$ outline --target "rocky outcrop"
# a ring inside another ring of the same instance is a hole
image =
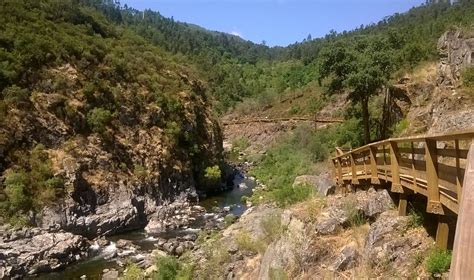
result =
[[[67,232],[60,231],[52,233],[39,229],[33,229],[25,228],[25,229],[10,231],[5,231],[1,233],[0,242],[0,279],[7,278],[18,278],[23,275],[56,270],[64,267],[69,264],[80,260],[86,256],[89,245],[84,237]]]
[[[348,226],[350,216],[357,212],[360,216],[361,215],[366,219],[373,220],[380,214],[393,207],[393,203],[386,189],[378,190],[371,188],[367,191],[358,191],[354,194],[347,196],[337,195],[330,200],[328,207],[323,210],[320,214],[315,225],[316,232],[323,235],[333,234],[338,232],[341,229]]]
[[[299,185],[307,185],[311,186],[321,195],[326,196],[334,193],[335,187],[335,183],[332,175],[328,172],[318,175],[304,175],[296,177],[293,186],[296,187]]]
[[[409,229],[408,222],[409,217],[403,216],[398,216],[397,211],[386,211],[371,226],[366,240],[363,252],[365,259],[369,260],[371,267],[379,271],[386,268],[382,266],[388,264],[402,277],[407,277],[413,274],[412,268],[416,266],[416,257],[420,258],[432,245],[432,241],[424,229]]]
[[[440,85],[450,87],[455,87],[459,86],[462,69],[466,67],[474,64],[474,34],[470,34],[457,30],[450,30],[443,34],[439,40],[437,46],[441,59],[438,68],[438,77],[437,84]]]

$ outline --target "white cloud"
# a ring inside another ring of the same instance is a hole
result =
[[[237,36],[242,38],[242,34],[240,32],[233,30],[235,31],[231,31],[230,34]]]

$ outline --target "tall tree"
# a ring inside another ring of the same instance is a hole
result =
[[[353,103],[361,105],[362,118],[365,144],[370,142],[370,124],[369,103],[370,97],[376,94],[388,83],[393,66],[390,46],[384,38],[372,38],[369,40],[365,38],[358,38],[353,43],[345,45],[338,44],[331,46],[321,52],[322,57],[320,67],[320,79],[329,78],[329,92],[338,92],[349,91],[348,99]]]

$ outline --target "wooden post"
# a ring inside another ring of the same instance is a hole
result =
[[[380,184],[380,181],[378,177],[377,158],[377,147],[371,146],[370,149],[370,155],[371,173],[371,183],[374,184]]]
[[[413,190],[415,194],[418,192],[417,187],[418,189],[416,173],[415,158],[414,146],[414,142],[411,142],[411,164],[412,170],[413,186]]]
[[[390,142],[390,148],[391,164],[391,168],[392,184],[391,191],[397,193],[402,193],[403,189],[401,185],[400,179],[399,156],[398,147],[396,142]]]
[[[471,217],[474,217],[474,143],[472,143],[467,158],[467,164],[464,175],[462,200],[460,202],[459,210],[456,228],[453,252],[449,279],[474,279],[474,267],[473,263],[474,257],[474,241],[473,237],[474,219]]]
[[[399,195],[399,199],[398,212],[399,216],[406,216],[407,214],[407,202],[408,202],[407,198],[407,194],[403,193],[400,193]]]
[[[351,166],[352,180],[352,184],[358,184],[359,182],[357,176],[357,168],[355,158],[354,159],[354,155],[351,151],[350,155],[351,161]]]
[[[343,182],[343,177],[342,166],[342,162],[341,157],[339,157],[337,158],[338,166],[338,171],[340,183],[342,186]]]
[[[458,205],[461,201],[462,195],[462,176],[460,162],[460,158],[461,158],[459,150],[459,140],[455,140],[456,161],[456,189],[457,199]]]
[[[438,223],[436,235],[436,244],[438,248],[446,250],[448,246],[449,230],[449,224],[446,216],[442,215],[438,215]]]
[[[444,214],[444,211],[440,201],[439,184],[438,175],[437,152],[436,141],[434,140],[426,139],[425,153],[427,184],[428,201],[427,206],[427,212],[437,214]]]

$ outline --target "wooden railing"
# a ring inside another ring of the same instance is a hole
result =
[[[436,237],[438,246],[446,248],[448,241],[449,225],[445,218],[449,215],[457,215],[459,211],[459,201],[461,200],[466,161],[471,141],[474,137],[474,130],[431,136],[424,136],[390,139],[374,143],[346,152],[338,151],[332,161],[334,165],[334,175],[339,185],[369,183],[389,186],[391,192],[400,193],[399,214],[406,215],[407,207],[407,195],[414,194],[420,194],[427,197],[427,212],[439,215],[438,231]]]

